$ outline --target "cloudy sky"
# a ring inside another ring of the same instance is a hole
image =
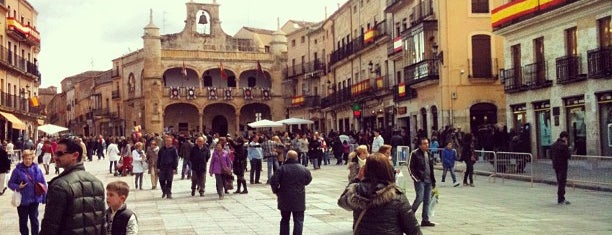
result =
[[[112,67],[111,60],[133,51],[142,48],[142,40],[143,28],[148,22],[149,9],[153,9],[154,22],[164,34],[177,33],[183,29],[186,9],[184,3],[191,0],[34,0],[28,0],[38,12],[37,28],[41,35],[41,51],[38,57],[42,78],[41,87],[58,86],[63,78],[89,70],[107,70]],[[329,16],[347,0],[216,0],[220,6],[220,17],[224,31],[232,36],[243,26],[254,27],[275,30],[278,16],[281,25],[289,19],[310,21],[314,22],[324,20],[326,7]],[[214,0],[195,0],[195,2],[210,3]]]

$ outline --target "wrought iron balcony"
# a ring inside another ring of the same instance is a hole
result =
[[[556,59],[556,63],[557,81],[558,84],[566,84],[581,81],[586,79],[586,75],[581,74],[581,61],[579,56],[564,56]]]
[[[409,87],[402,83],[403,84],[395,85],[394,84],[393,89],[394,101],[396,102],[400,101],[409,100],[417,97],[417,91],[414,89]]]
[[[295,96],[291,97],[291,104],[290,104],[292,108],[299,108],[303,107],[308,108],[313,108],[320,107],[321,105],[321,100],[320,96],[317,95],[313,96],[305,96],[301,95],[303,96]]]
[[[547,76],[547,70],[545,62],[537,62],[523,66],[523,73],[524,77],[523,84],[529,87],[529,89],[537,89],[552,86],[552,80],[549,80]]]
[[[411,85],[431,80],[439,80],[439,68],[438,61],[433,59],[429,59],[404,67],[404,74],[406,85]]]
[[[330,58],[329,67],[340,61],[354,54],[356,54],[373,44],[377,41],[387,36],[388,36],[387,26],[385,20],[384,20],[374,25],[374,27],[368,30],[340,48],[337,49],[330,54]]]
[[[29,74],[37,78],[40,83],[41,74],[38,69],[38,65],[29,61],[18,55],[13,51],[6,48],[7,47],[0,46],[0,63],[2,63],[9,67],[14,69],[20,72]]]
[[[330,107],[347,102],[349,102],[352,100],[351,93],[351,87],[347,87],[339,90],[321,99],[321,107],[323,108]]]
[[[612,47],[605,48],[599,48],[587,51],[588,63],[588,76],[591,78],[612,77]]]
[[[513,93],[523,91],[528,89],[528,86],[523,83],[522,76],[522,68],[521,66],[517,66],[514,68],[505,69],[501,70],[502,79],[504,83],[504,89],[506,93]]]

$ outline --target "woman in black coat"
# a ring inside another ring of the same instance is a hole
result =
[[[473,181],[473,177],[474,165],[476,161],[475,154],[474,156],[474,151],[473,136],[469,133],[464,136],[462,142],[461,157],[461,161],[464,161],[466,165],[466,170],[464,174],[463,183],[464,187],[468,185],[468,177],[469,179],[469,186],[474,187]]]
[[[246,152],[244,148],[245,143],[243,138],[240,136],[235,140],[228,138],[228,141],[233,150],[234,157],[233,168],[233,172],[237,178],[237,189],[234,193],[246,194],[248,193],[246,181],[244,178],[244,174],[246,170],[247,164],[247,159]],[[241,187],[244,189],[241,191]]]
[[[6,151],[2,148],[0,148],[0,195],[3,195],[7,188],[5,184],[5,180],[6,174],[10,173],[11,162]]]

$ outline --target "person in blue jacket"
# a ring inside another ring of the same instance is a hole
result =
[[[456,180],[456,176],[454,172],[454,167],[455,161],[457,158],[457,152],[453,147],[453,146],[452,142],[448,142],[445,147],[442,151],[443,171],[442,178],[442,182],[445,182],[447,171],[450,171],[451,177],[453,181],[453,186],[456,187],[460,185]]]
[[[22,196],[21,203],[17,208],[19,219],[20,233],[23,235],[29,234],[29,230],[27,224],[29,217],[30,221],[30,230],[32,235],[39,234],[38,205],[43,202],[46,195],[46,191],[40,194],[36,194],[36,184],[41,183],[45,189],[48,187],[42,172],[36,163],[34,163],[34,152],[31,150],[25,150],[23,154],[23,161],[16,166],[9,180],[9,188],[14,191],[20,192]]]

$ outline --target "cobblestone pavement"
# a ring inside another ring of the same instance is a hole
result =
[[[475,187],[453,187],[449,174],[446,183],[440,183],[441,171],[436,171],[440,196],[432,221],[438,223],[436,227],[422,228],[424,234],[612,234],[612,193],[569,188],[566,196],[573,204],[565,206],[556,205],[556,186],[543,184],[534,184],[533,189],[528,182],[510,180],[490,182],[484,176],[475,176]],[[180,180],[180,175],[175,175],[173,190],[173,199],[162,199],[160,190],[150,190],[150,179],[145,175],[144,185],[145,190],[131,190],[127,203],[138,215],[141,234],[278,234],[279,228],[280,214],[276,208],[276,200],[268,185],[249,185],[249,194],[227,195],[224,200],[219,200],[214,188],[214,180],[208,178],[205,197],[190,197],[190,180]],[[336,202],[347,183],[347,171],[345,166],[337,166],[331,165],[312,172],[314,181],[307,188],[307,205],[304,234],[351,234],[352,214],[338,207]],[[7,191],[5,195],[0,197],[0,222],[1,234],[18,234],[18,222],[16,209],[10,206],[11,191]],[[108,174],[108,161],[86,162],[86,169],[105,182],[121,179],[133,186],[133,176],[117,177]],[[410,201],[414,200],[414,190],[410,181],[406,192]],[[40,206],[40,220],[43,216],[44,206]],[[264,168],[262,182],[266,181]],[[420,221],[420,208],[416,216]],[[48,180],[55,176],[49,175]]]

